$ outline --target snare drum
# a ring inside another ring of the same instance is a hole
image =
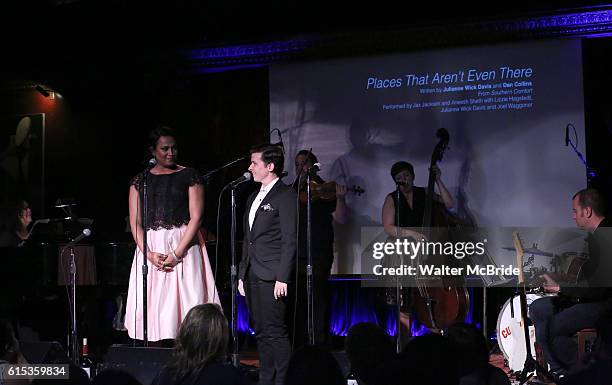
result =
[[[509,368],[513,371],[518,371],[522,370],[525,362],[527,353],[525,343],[524,331],[522,323],[520,299],[520,296],[514,296],[506,301],[500,312],[497,323],[497,337],[498,343],[503,354],[507,360]],[[531,353],[534,359],[536,358],[535,345],[535,328],[531,324],[528,329],[531,347]],[[526,295],[528,311],[531,303],[537,299],[555,294],[536,294],[530,293]],[[510,307],[511,300],[513,308]]]

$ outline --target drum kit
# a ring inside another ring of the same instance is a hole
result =
[[[509,369],[514,372],[522,372],[527,359],[527,351],[529,350],[534,360],[536,359],[535,338],[535,329],[534,325],[528,325],[528,333],[524,332],[523,318],[521,310],[520,295],[514,295],[503,304],[499,313],[497,323],[497,339],[500,349],[508,363]],[[584,262],[587,258],[584,254],[580,253],[569,252],[558,255],[538,249],[536,244],[532,247],[523,249],[524,254],[529,256],[523,264],[523,269],[525,273],[527,314],[525,319],[529,319],[529,309],[534,301],[545,297],[557,295],[553,293],[546,293],[541,287],[541,275],[546,274],[561,274],[576,279]],[[550,269],[545,267],[533,267],[534,255],[550,258]],[[528,348],[526,342],[526,333],[529,337],[530,350]],[[504,247],[504,249],[516,251],[515,247]]]
[[[535,279],[545,273],[558,273],[561,266],[561,261],[565,255],[561,256],[538,249],[537,244],[534,244],[532,247],[523,249],[524,253],[529,256],[523,265],[523,270],[527,272],[527,279]],[[535,256],[541,256],[549,259],[548,264],[550,268],[545,265],[536,265]],[[515,247],[504,247],[501,249],[515,251]]]
[[[502,307],[497,320],[497,339],[499,347],[507,361],[509,369],[514,372],[522,371],[526,360],[527,351],[523,329],[521,308],[519,296],[514,296],[506,301]],[[549,296],[553,296],[556,294],[536,293],[526,293],[528,308],[535,300]],[[531,352],[534,359],[536,358],[535,339],[535,329],[533,325],[529,325],[529,337],[531,348]]]

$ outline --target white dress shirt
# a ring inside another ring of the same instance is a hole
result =
[[[257,210],[259,209],[262,202],[267,194],[279,179],[278,177],[277,177],[265,186],[262,185],[259,192],[255,198],[250,209],[249,215],[248,220],[249,218],[249,228],[251,231]]]

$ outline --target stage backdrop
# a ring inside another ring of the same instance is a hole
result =
[[[577,130],[569,135],[584,154],[584,126],[581,45],[579,40],[549,40],[534,42],[461,48],[274,66],[270,70],[270,111],[271,131],[277,128],[282,132],[289,166],[298,150],[311,148],[322,164],[321,177],[350,186],[357,185],[366,191],[360,196],[349,193],[347,201],[351,211],[349,223],[336,226],[336,253],[335,274],[360,274],[360,236],[362,226],[380,226],[382,205],[386,195],[395,188],[388,169],[399,159],[414,164],[416,174],[415,185],[426,186],[431,153],[437,141],[435,134],[438,127],[444,127],[450,132],[450,145],[440,165],[443,179],[456,201],[455,213],[480,226],[551,226],[572,227],[571,196],[586,185],[585,169],[569,146],[565,146],[565,128],[570,122]],[[295,179],[293,167],[288,167],[290,173],[285,182]],[[276,140],[276,132],[271,132],[272,141]]]

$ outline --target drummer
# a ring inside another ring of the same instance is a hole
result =
[[[550,367],[550,375],[555,382],[565,377],[566,373],[577,360],[577,349],[571,338],[579,330],[595,327],[600,315],[612,305],[612,295],[610,282],[612,274],[612,239],[609,232],[610,222],[605,216],[604,200],[601,193],[594,189],[583,189],[575,194],[572,201],[573,218],[579,228],[589,232],[587,239],[589,259],[583,267],[578,283],[570,287],[563,286],[548,275],[544,274],[545,283],[544,288],[546,292],[560,294],[556,296],[544,297],[535,301],[531,305],[529,312],[535,327],[536,340],[542,348],[544,356]]]

